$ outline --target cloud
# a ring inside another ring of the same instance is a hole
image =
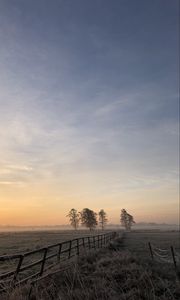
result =
[[[0,186],[18,186],[20,187],[24,186],[24,182],[16,181],[0,181]]]
[[[1,138],[0,159],[0,184],[10,190],[19,187],[17,198],[34,197],[38,200],[41,194],[43,199],[53,194],[54,199],[89,199],[113,196],[118,198],[123,192],[128,198],[128,190],[137,193],[155,191],[159,188],[163,194],[166,189],[177,189],[178,135],[178,96],[176,92],[176,56],[174,50],[176,48],[174,18],[159,2],[157,11],[153,11],[154,15],[153,27],[147,5],[137,11],[139,18],[134,18],[133,6],[116,4],[111,6],[108,1],[102,6],[97,3],[71,6],[55,1],[53,5],[47,3],[42,10],[37,2],[35,11],[33,4],[15,2],[13,6],[5,3],[0,11],[1,18],[0,35],[2,42],[0,61],[0,134]],[[161,10],[161,19],[158,18]]]

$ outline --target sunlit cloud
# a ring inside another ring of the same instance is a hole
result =
[[[9,186],[13,186],[11,185],[16,186],[23,186],[24,183],[23,182],[15,181],[0,181],[0,185],[4,186],[2,185]]]

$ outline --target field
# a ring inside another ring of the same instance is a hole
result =
[[[37,249],[56,243],[61,242],[75,238],[89,235],[94,234],[98,234],[102,232],[97,230],[91,233],[87,230],[76,230],[78,231],[70,230],[60,230],[58,231],[38,231],[16,232],[12,232],[0,233],[0,255],[14,254]],[[126,238],[124,242],[124,247],[130,251],[137,252],[145,252],[149,251],[148,246],[148,242],[150,242],[158,247],[163,248],[167,248],[171,246],[171,245],[180,250],[180,232],[176,231],[141,230],[134,230],[131,232],[126,234]]]
[[[148,251],[149,253],[148,242],[157,247],[167,249],[171,246],[175,247],[179,252],[180,246],[180,233],[177,231],[133,231],[129,233],[126,233],[126,238],[124,242],[124,246],[130,251],[135,252],[140,252],[144,253]]]
[[[37,300],[54,300],[58,299],[65,300],[81,300],[85,298],[89,300],[160,300],[173,300],[180,299],[180,280],[177,273],[174,269],[173,263],[152,261],[148,246],[149,241],[154,247],[170,250],[171,245],[180,254],[180,239],[179,232],[175,231],[133,231],[126,233],[124,239],[119,238],[107,248],[98,250],[91,250],[79,257],[67,271],[58,273],[43,280],[33,289],[30,299]],[[75,233],[72,231],[68,231],[54,232],[25,232],[1,234],[1,252],[12,253],[43,246],[57,242],[70,239],[75,237],[89,234],[89,231],[79,231]],[[21,300],[28,299],[29,285],[20,290],[16,290],[10,295],[4,297],[5,300]]]
[[[89,232],[89,230],[76,230],[78,231],[70,230],[59,230],[57,231],[34,231],[16,232],[12,232],[0,233],[0,255],[14,254],[27,251],[34,250],[53,244],[76,238],[93,234],[98,234],[102,232],[97,230],[92,233]]]

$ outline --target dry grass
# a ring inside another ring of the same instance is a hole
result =
[[[30,299],[33,300],[88,300],[176,300],[180,299],[180,284],[177,278],[172,265],[168,264],[164,264],[152,263],[151,259],[147,256],[139,256],[138,252],[133,254],[125,247],[123,248],[121,243],[115,243],[120,245],[116,250],[112,247],[96,251],[91,251],[79,258],[73,266],[64,272],[58,273],[41,281],[33,288]],[[20,290],[16,289],[11,295],[7,295],[3,300],[24,300],[28,299],[29,285]]]
[[[119,299],[130,300],[138,300],[142,299],[151,300],[180,299],[180,292],[174,271],[170,266],[164,266],[163,270],[158,264],[152,266],[152,261],[143,261],[134,256],[127,251],[119,252],[113,252],[109,250],[103,250],[98,253],[92,252],[86,256],[82,257],[78,262],[75,267],[71,269],[62,275],[51,279],[48,283],[51,288],[47,288],[47,282],[36,288],[34,296],[34,299],[44,299],[81,300],[85,298],[89,300],[102,299],[106,300],[111,299],[115,300]]]
[[[177,231],[134,231],[134,230],[131,232],[126,234],[126,238],[125,241],[124,246],[133,252],[143,252],[144,255],[147,250],[148,253],[148,242],[150,242],[158,247],[168,249],[171,245],[180,252],[180,233]]]
[[[78,231],[72,230],[40,231],[8,232],[0,233],[0,255],[4,255],[9,254],[7,255],[18,253],[34,250],[42,248],[52,244],[58,243],[80,237],[92,235],[96,235],[102,233],[102,231],[98,230],[96,230],[91,232],[88,230],[79,230],[81,229],[77,230]]]

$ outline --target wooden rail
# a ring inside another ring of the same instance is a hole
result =
[[[37,278],[45,272],[62,261],[68,260],[74,256],[78,256],[82,251],[87,250],[94,248],[98,248],[105,247],[110,241],[116,237],[116,232],[107,232],[109,233],[99,234],[100,235],[82,237],[74,239],[51,245],[47,247],[32,251],[26,252],[22,254],[0,256],[0,267],[4,264],[8,265],[8,264],[12,265],[14,261],[14,268],[6,272],[0,272],[0,293],[14,287],[17,285],[24,283],[32,279]]]

